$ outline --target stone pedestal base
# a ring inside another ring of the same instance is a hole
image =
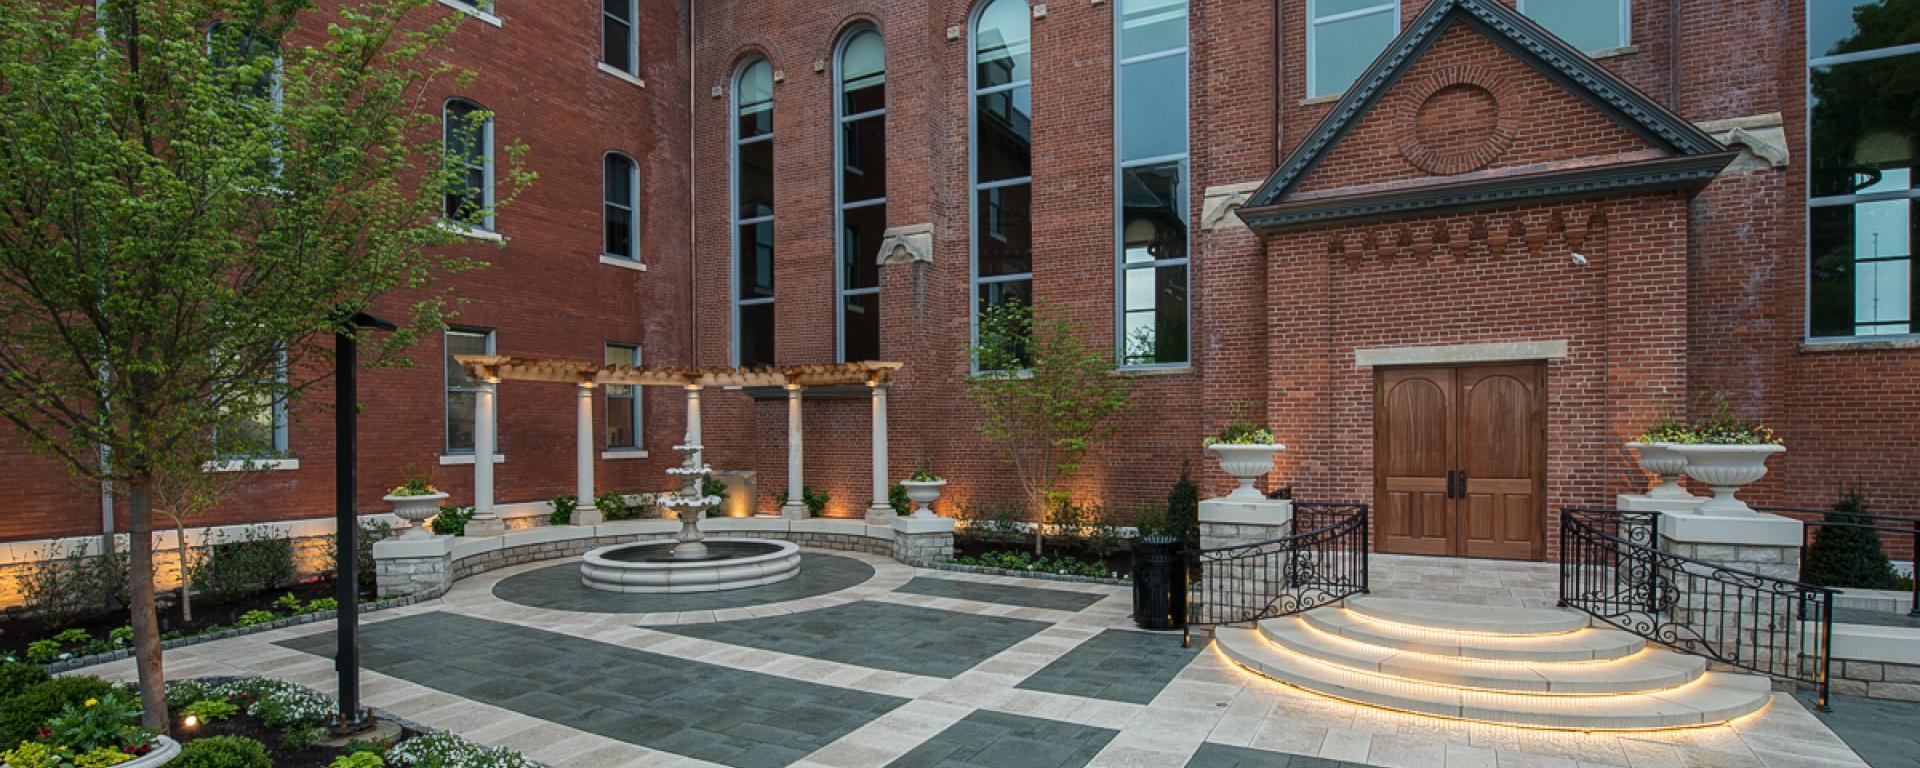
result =
[[[949,518],[896,517],[891,524],[893,532],[893,558],[909,565],[922,566],[951,561],[953,554],[955,521]]]
[[[605,515],[596,508],[576,508],[569,519],[570,524],[578,526],[591,526],[605,523]]]
[[[468,521],[465,529],[464,536],[469,537],[498,536],[504,534],[507,529],[504,518],[496,517],[485,519],[475,518]]]
[[[803,502],[795,502],[791,501],[780,508],[779,516],[785,519],[794,520],[809,518],[808,510]]]
[[[1281,500],[1241,501],[1223,498],[1200,501],[1198,515],[1202,548],[1213,548],[1258,542],[1284,537],[1292,534],[1293,508],[1291,501]]]
[[[1638,494],[1633,495],[1621,494],[1616,497],[1616,508],[1624,511],[1641,512],[1658,512],[1664,515],[1691,515],[1698,514],[1700,505],[1707,501],[1707,497],[1692,497],[1688,499],[1664,499]]]
[[[897,511],[890,505],[871,505],[866,509],[865,519],[869,524],[880,525],[890,525],[892,521],[898,517]]]
[[[377,542],[372,546],[378,595],[384,597],[399,597],[436,593],[448,587],[452,579],[451,557],[455,539],[450,536],[434,536],[429,538],[407,539],[389,539]]]

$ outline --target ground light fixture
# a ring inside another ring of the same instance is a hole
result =
[[[339,736],[369,730],[373,722],[360,702],[358,630],[358,522],[356,514],[357,452],[357,333],[362,330],[392,332],[398,328],[393,323],[360,311],[338,322],[335,333],[336,525],[337,648],[334,662],[338,675],[337,695],[338,709],[331,719],[330,727]]]

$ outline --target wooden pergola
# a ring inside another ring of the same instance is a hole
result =
[[[504,533],[504,523],[494,505],[493,461],[497,432],[496,393],[498,384],[506,380],[571,384],[576,388],[577,436],[577,502],[573,524],[598,524],[604,518],[594,506],[594,428],[592,390],[600,386],[675,386],[687,391],[687,445],[701,445],[700,393],[704,388],[747,389],[778,388],[787,391],[789,417],[788,500],[780,512],[783,517],[804,518],[802,400],[807,387],[866,385],[872,393],[873,494],[867,517],[882,522],[893,514],[888,503],[886,401],[887,384],[902,363],[874,361],[733,368],[701,368],[605,365],[582,360],[494,355],[461,355],[454,358],[478,384],[475,408],[475,513],[469,524],[470,536]]]

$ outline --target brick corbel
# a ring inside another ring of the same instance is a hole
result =
[[[1235,213],[1262,184],[1258,181],[1208,187],[1204,193],[1201,221],[1202,230],[1210,231],[1245,227]]]
[[[1742,156],[1729,166],[1727,170],[1744,170],[1761,167],[1784,168],[1789,164],[1790,158],[1782,114],[1776,112],[1697,123],[1697,127],[1728,147],[1742,149]]]
[[[907,264],[915,262],[933,263],[933,225],[928,223],[888,228],[884,232],[877,259],[878,265]]]

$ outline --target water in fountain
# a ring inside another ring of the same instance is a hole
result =
[[[681,466],[667,470],[669,474],[684,481],[683,490],[658,498],[657,504],[673,513],[681,525],[671,545],[661,542],[618,544],[586,552],[581,566],[582,584],[595,589],[622,592],[693,592],[743,588],[782,581],[797,575],[800,561],[798,547],[790,542],[742,538],[707,538],[698,526],[708,511],[722,504],[722,498],[702,492],[712,469],[700,461],[701,445],[687,444],[672,448],[685,457]]]

